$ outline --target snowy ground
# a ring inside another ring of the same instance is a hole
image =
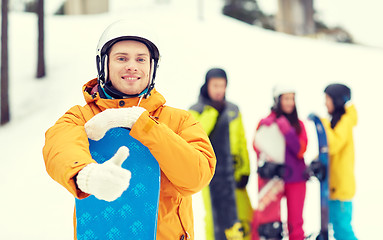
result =
[[[35,79],[36,60],[37,22],[36,16],[32,14],[12,13],[10,19],[10,92],[12,122],[0,128],[1,163],[0,174],[0,187],[2,194],[0,201],[0,239],[15,240],[73,240],[72,216],[74,199],[70,194],[47,175],[42,158],[45,131],[71,106],[84,103],[81,92],[81,86],[96,75],[95,60],[95,50],[98,38],[105,26],[117,19],[129,17],[136,20],[131,24],[140,24],[143,18],[157,29],[159,38],[158,44],[162,55],[156,88],[167,98],[167,105],[186,109],[195,102],[206,71],[211,67],[219,66],[227,70],[229,81],[227,98],[239,105],[243,114],[250,155],[254,169],[255,156],[250,144],[255,126],[261,117],[267,114],[272,103],[271,92],[272,86],[278,82],[288,82],[296,86],[298,110],[303,120],[311,111],[325,116],[323,89],[328,83],[341,82],[348,84],[353,89],[353,98],[359,112],[359,123],[355,130],[357,192],[354,202],[354,228],[360,239],[377,239],[383,226],[381,219],[383,212],[381,205],[383,194],[380,175],[383,168],[380,151],[381,143],[378,137],[383,135],[381,121],[383,114],[378,108],[383,85],[381,65],[383,61],[383,49],[341,44],[298,38],[260,29],[219,15],[220,0],[205,2],[204,22],[199,20],[196,3],[182,3],[178,1],[154,7],[149,0],[139,2],[114,0],[111,7],[113,14],[82,16],[46,16],[46,51],[47,77],[39,80]],[[305,229],[308,235],[319,227],[319,213],[318,182],[309,182],[305,211]],[[203,240],[203,219],[204,211],[199,194],[194,199],[196,240]],[[310,143],[306,157],[308,162],[316,155],[315,136],[312,124],[307,122]],[[256,174],[253,169],[248,188],[254,207],[256,196]]]

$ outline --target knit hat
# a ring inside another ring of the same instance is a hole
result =
[[[223,69],[219,68],[213,68],[209,70],[206,75],[205,79],[205,83],[206,83],[212,78],[224,78],[226,81],[227,83],[227,77],[226,73]]]
[[[227,83],[227,77],[226,73],[223,69],[219,68],[212,68],[206,73],[205,82],[201,88],[200,91],[200,93],[204,98],[209,99],[210,99],[207,88],[208,83],[211,78],[224,78],[226,81],[226,85]]]
[[[334,107],[337,108],[343,107],[346,102],[350,100],[351,100],[351,92],[350,88],[342,84],[331,84],[327,86],[324,91],[326,94],[330,96],[333,101]]]

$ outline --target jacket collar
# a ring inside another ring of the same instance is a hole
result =
[[[138,106],[139,100],[141,98],[137,97],[124,99],[108,99],[100,98],[100,94],[98,92],[97,87],[97,79],[95,78],[86,83],[83,87],[83,92],[84,98],[87,104],[93,103],[99,106],[103,110],[110,108],[121,108],[121,102],[125,102],[124,103],[123,107],[127,107]],[[139,106],[144,108],[149,111],[149,113],[153,112],[165,104],[166,100],[160,93],[153,89],[150,96],[147,98],[142,98]]]

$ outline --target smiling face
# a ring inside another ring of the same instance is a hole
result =
[[[284,113],[289,114],[290,114],[294,111],[295,107],[295,94],[293,93],[285,93],[287,94],[282,94],[280,98],[281,109]]]
[[[148,86],[150,77],[150,54],[146,45],[140,42],[131,40],[116,42],[112,47],[109,54],[109,79],[114,87],[121,92],[130,95],[139,94]]]

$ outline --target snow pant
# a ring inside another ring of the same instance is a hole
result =
[[[285,193],[287,204],[287,209],[288,213],[287,216],[287,220],[289,235],[289,240],[302,240],[305,238],[303,228],[303,210],[306,193],[306,182],[301,182],[297,183],[285,183]]]
[[[273,222],[281,222],[281,217],[280,202],[283,196],[286,196],[287,208],[287,215],[288,217],[287,222],[290,240],[304,240],[303,221],[303,209],[306,192],[306,182],[290,183],[285,183],[281,180],[277,179],[266,180],[258,177],[258,186],[260,190],[258,194],[258,206],[253,215],[252,228],[252,240],[259,240],[260,238],[258,231],[260,225]]]
[[[348,201],[330,200],[329,203],[329,218],[331,225],[332,223],[334,234],[334,238],[337,240],[357,240],[357,239],[353,231],[352,224],[351,226],[352,216],[352,202]]]

